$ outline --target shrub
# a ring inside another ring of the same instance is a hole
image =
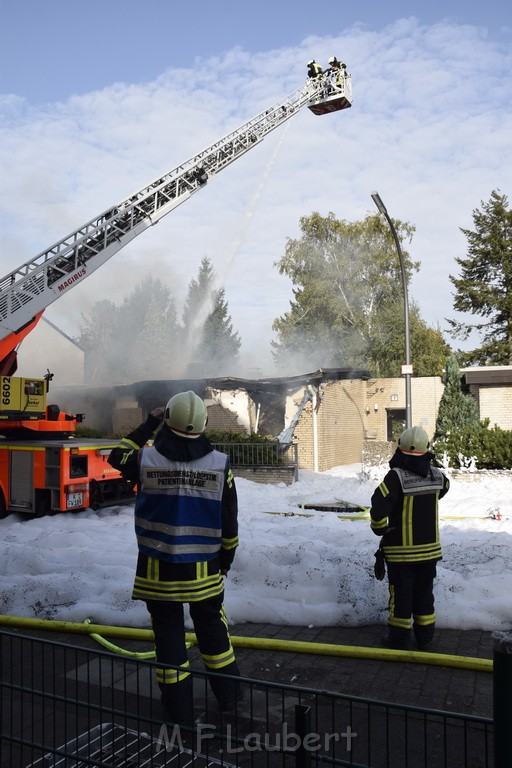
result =
[[[103,438],[105,437],[104,433],[100,430],[84,426],[81,426],[76,428],[74,435],[78,438]]]
[[[502,429],[496,426],[489,430],[488,420],[480,423],[478,427],[468,427],[455,432],[448,433],[434,442],[433,448],[439,463],[440,457],[445,456],[443,464],[457,468],[467,467],[473,464],[479,469],[512,469],[512,431]]]

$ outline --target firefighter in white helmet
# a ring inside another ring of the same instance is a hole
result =
[[[191,390],[172,396],[166,406],[153,409],[144,423],[126,437],[110,454],[109,462],[138,487],[135,509],[135,529],[139,552],[132,598],[145,601],[152,619],[157,661],[163,665],[155,669],[166,716],[171,723],[191,726],[193,722],[192,678],[188,672],[164,667],[167,664],[187,668],[189,663],[185,641],[184,604],[188,603],[201,655],[208,672],[232,676],[226,680],[211,674],[208,681],[222,711],[234,710],[243,690],[238,680],[239,671],[227,629],[223,604],[224,587],[223,578],[230,569],[238,542],[237,498],[234,480],[226,454],[215,450],[205,434],[207,411],[204,401]],[[146,444],[154,434],[153,446]]]
[[[332,56],[328,58],[329,69],[331,70],[335,70],[346,69],[346,64],[343,62],[338,60],[336,56]]]
[[[411,628],[417,647],[423,651],[434,641],[435,619],[433,585],[436,574],[436,563],[442,556],[438,523],[438,501],[449,491],[449,480],[432,462],[434,455],[429,450],[429,438],[421,427],[416,426],[406,429],[400,436],[397,448],[389,463],[390,469],[371,497],[371,528],[375,534],[383,537],[381,545],[387,567],[389,593],[388,633],[382,640],[382,644],[389,648],[409,649]]]
[[[346,73],[346,64],[343,62],[338,60],[336,56],[331,56],[328,60],[329,67],[327,71],[332,86],[339,88]]]

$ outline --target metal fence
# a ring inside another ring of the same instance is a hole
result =
[[[229,456],[230,464],[235,467],[257,467],[298,466],[298,444],[282,444],[275,441],[264,442],[224,443],[215,443],[215,448]]]
[[[493,727],[490,719],[413,707],[245,678],[246,694],[236,713],[227,716],[219,711],[209,691],[207,673],[193,670],[195,727],[175,729],[165,724],[152,662],[3,631],[1,635],[1,768],[83,768],[89,766],[138,768],[236,766],[243,768],[311,768],[322,765],[366,768],[491,768]]]

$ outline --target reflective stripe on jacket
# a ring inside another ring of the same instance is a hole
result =
[[[412,563],[442,559],[442,554],[439,536],[438,515],[438,501],[449,489],[449,481],[439,469],[431,467],[426,478],[401,468],[393,467],[371,497],[371,529],[378,534],[383,533],[383,551],[387,561]]]
[[[141,449],[140,457],[140,473],[141,483],[135,506],[135,529],[139,550],[143,554],[173,563],[202,562],[217,557],[221,546],[222,524],[222,512],[221,505],[227,461],[227,455],[214,450],[198,459],[187,462],[169,461],[152,446]]]
[[[139,554],[137,569],[132,596],[132,599],[159,601],[194,602],[211,598],[223,593],[224,587],[224,581],[219,569],[219,562],[217,558],[203,562],[174,564],[169,562]]]

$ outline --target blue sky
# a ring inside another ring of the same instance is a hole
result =
[[[422,24],[432,25],[447,20],[459,24],[485,27],[491,37],[507,39],[502,29],[512,26],[512,11],[505,0],[436,0],[422,3],[398,0],[313,5],[310,0],[257,0],[253,3],[230,0],[179,2],[172,0],[90,0],[85,4],[66,0],[0,0],[0,67],[1,91],[15,93],[29,99],[30,103],[52,102],[105,87],[117,81],[139,83],[152,80],[168,67],[192,67],[207,58],[224,54],[235,46],[254,54],[297,45],[308,37],[335,35],[355,24],[377,30],[399,18],[417,17]]]
[[[456,271],[455,257],[465,256],[466,242],[459,227],[472,227],[472,212],[496,188],[510,197],[512,184],[512,12],[504,2],[471,3],[451,1],[426,4],[368,2],[315,6],[308,2],[198,2],[91,0],[87,3],[0,1],[0,173],[0,239],[2,274],[15,268],[108,207],[191,156],[305,83],[305,61],[313,57],[324,63],[332,53],[346,60],[353,77],[353,109],[319,118],[304,110],[218,177],[213,184],[124,249],[105,266],[47,310],[47,317],[71,335],[77,335],[82,317],[100,297],[120,301],[148,271],[165,281],[180,301],[203,256],[209,257],[223,280],[234,326],[242,335],[245,364],[255,368],[267,358],[273,319],[287,311],[292,285],[274,269],[274,263],[283,254],[287,237],[297,237],[299,218],[314,211],[354,221],[375,210],[369,194],[377,188],[393,217],[414,223],[417,231],[408,251],[422,264],[409,289],[427,323],[446,329],[445,317],[454,317],[450,275]]]

